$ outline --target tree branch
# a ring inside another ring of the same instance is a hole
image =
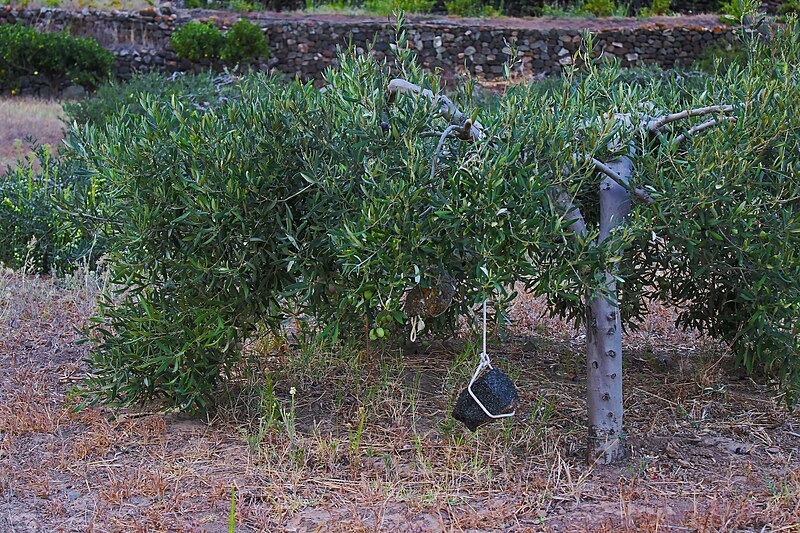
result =
[[[722,117],[720,120],[712,119],[692,127],[684,133],[679,135],[674,139],[673,143],[677,145],[682,143],[689,137],[693,136],[695,134],[712,127],[718,124],[722,121],[731,121],[735,122],[738,118],[734,117]]]
[[[572,222],[569,227],[573,229],[576,235],[585,238],[588,234],[588,232],[585,220],[579,208],[575,206],[570,196],[560,185],[555,192],[555,200],[557,204],[561,206],[564,211],[567,220]]]
[[[483,126],[477,121],[473,123],[470,117],[459,110],[457,106],[447,97],[443,95],[436,95],[428,89],[423,89],[417,85],[402,79],[397,78],[390,81],[387,88],[387,93],[390,103],[394,101],[396,93],[410,93],[422,95],[428,99],[437,106],[442,115],[453,124],[461,127],[461,137],[465,139],[479,140],[485,137],[483,130]]]
[[[647,127],[651,132],[657,132],[668,123],[692,117],[707,115],[713,113],[731,113],[736,107],[732,105],[715,105],[699,108],[686,110],[676,113],[665,115],[658,118],[653,118],[648,122]]]
[[[638,188],[631,188],[629,184],[620,176],[609,167],[595,158],[587,155],[587,157],[594,165],[596,169],[610,178],[628,191],[636,201],[646,205],[650,205],[654,203],[653,199],[645,190]]]

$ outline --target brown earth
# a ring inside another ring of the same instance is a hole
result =
[[[467,23],[471,25],[487,28],[504,28],[538,30],[563,29],[596,31],[600,30],[633,28],[645,26],[657,26],[665,28],[685,27],[689,26],[709,28],[726,26],[717,15],[710,14],[694,15],[655,16],[646,18],[632,17],[607,17],[603,18],[587,17],[558,18],[546,17],[508,17],[486,18],[462,18],[450,16],[424,15],[407,15],[407,21],[443,26]],[[284,12],[250,12],[247,17],[254,19],[276,21],[282,20],[301,21],[305,20],[360,23],[367,22],[387,24],[387,17],[335,14]],[[242,15],[225,11],[195,9],[186,11],[195,18],[208,18],[212,17],[222,20],[230,19],[234,21]]]
[[[483,428],[474,436],[448,418],[451,403],[475,364],[468,334],[461,339],[433,343],[420,353],[372,352],[361,365],[359,354],[294,349],[279,340],[252,342],[249,376],[231,384],[215,417],[209,420],[133,409],[87,408],[74,414],[68,391],[86,374],[86,348],[75,344],[102,281],[89,274],[63,280],[45,279],[4,271],[0,283],[0,531],[228,531],[233,488],[237,531],[800,531],[800,417],[788,413],[763,384],[730,370],[726,352],[707,338],[674,330],[671,311],[655,305],[641,332],[626,336],[626,423],[632,454],[628,463],[613,467],[590,467],[583,462],[585,430],[580,335],[546,315],[541,301],[521,297],[515,306],[513,335],[490,349],[496,363],[514,377],[523,401],[514,421]],[[282,418],[259,399],[267,372],[271,376]],[[325,356],[304,361],[301,353]]]

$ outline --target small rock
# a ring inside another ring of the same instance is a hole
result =
[[[68,87],[63,90],[61,95],[63,99],[67,100],[72,99],[78,99],[83,97],[87,94],[83,87],[77,85],[73,85]]]
[[[679,450],[673,441],[671,441],[666,444],[664,452],[669,457],[673,459],[678,459],[681,455]]]

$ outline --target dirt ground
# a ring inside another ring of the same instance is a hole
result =
[[[453,401],[474,364],[469,338],[432,343],[418,354],[374,350],[363,365],[359,354],[332,352],[308,362],[286,343],[259,341],[250,346],[256,370],[247,380],[234,384],[212,420],[133,409],[88,408],[74,414],[69,392],[86,373],[84,345],[76,345],[78,330],[92,313],[99,282],[90,274],[58,281],[3,271],[0,282],[0,531],[228,531],[232,520],[237,531],[800,531],[800,416],[789,414],[763,384],[730,370],[725,351],[706,338],[673,330],[670,311],[656,306],[640,332],[626,336],[626,427],[632,452],[629,462],[615,467],[589,467],[583,462],[585,430],[580,334],[544,315],[541,301],[523,297],[515,304],[514,325],[505,342],[490,347],[495,361],[515,379],[523,401],[514,419],[470,434],[448,416]],[[274,404],[263,403],[266,375],[274,387]]]
[[[452,16],[409,14],[407,20],[441,26],[462,23],[467,20],[473,25],[489,28],[509,28],[531,30],[569,29],[579,31],[597,31],[607,29],[621,29],[655,25],[666,28],[691,26],[712,28],[725,26],[716,14],[704,14],[643,17],[610,17],[598,18],[590,16],[557,18],[551,17],[516,17],[472,18],[466,19]],[[330,13],[280,12],[249,13],[249,18],[264,20],[316,20],[360,23],[369,21],[386,24],[387,17]],[[223,20],[237,17],[240,15],[226,11],[193,9],[188,11],[196,17],[215,17]]]

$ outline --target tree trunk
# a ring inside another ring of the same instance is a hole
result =
[[[588,444],[588,459],[590,463],[611,464],[626,457],[626,449],[621,440],[623,427],[622,366],[622,344],[620,315],[617,300],[616,283],[610,272],[605,272],[605,283],[607,291],[613,298],[613,303],[602,296],[594,297],[587,295],[586,313],[587,371]],[[607,238],[613,228],[623,223],[630,211],[630,193],[609,177],[601,182],[599,195],[600,201],[600,226],[599,243]],[[626,156],[607,164],[627,183],[632,167],[632,160]]]

